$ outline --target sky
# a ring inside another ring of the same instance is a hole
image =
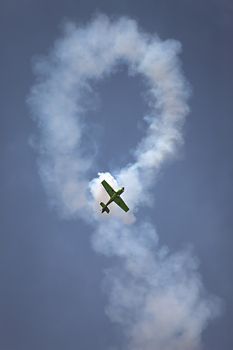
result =
[[[231,116],[233,104],[230,94],[233,82],[232,57],[233,8],[230,1],[209,0],[205,1],[176,0],[154,1],[45,1],[25,0],[18,2],[12,0],[0,2],[2,52],[1,57],[1,155],[0,297],[0,350],[55,349],[145,350],[220,349],[233,349],[231,326],[233,321],[232,240],[232,123]],[[125,185],[125,199],[132,210],[127,217],[112,207],[110,219],[99,215],[98,200],[104,196],[99,183],[103,176],[114,184]]]

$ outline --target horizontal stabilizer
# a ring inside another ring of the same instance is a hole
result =
[[[109,208],[102,202],[100,202],[100,204],[103,209],[102,208],[102,213],[106,211],[108,214],[110,212]]]

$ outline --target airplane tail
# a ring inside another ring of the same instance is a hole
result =
[[[100,204],[103,209],[102,208],[102,213],[106,211],[108,214],[110,212],[109,208],[102,202],[100,202]]]

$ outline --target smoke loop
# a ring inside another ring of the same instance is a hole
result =
[[[205,293],[197,268],[196,260],[191,252],[185,251],[172,254],[167,249],[158,247],[158,237],[152,225],[148,222],[136,221],[136,214],[140,207],[147,204],[150,190],[155,181],[155,176],[165,161],[176,154],[178,145],[182,143],[181,127],[189,110],[187,103],[189,92],[188,86],[182,74],[178,57],[181,47],[180,43],[174,40],[161,41],[158,36],[141,32],[134,20],[123,18],[113,21],[105,16],[99,16],[84,27],[77,27],[72,24],[67,25],[65,35],[62,39],[58,40],[49,57],[37,61],[36,68],[38,80],[32,89],[29,100],[35,118],[41,130],[39,150],[40,155],[39,166],[41,176],[50,198],[64,216],[80,216],[88,222],[97,225],[92,241],[95,250],[109,256],[116,255],[119,260],[119,265],[109,271],[105,281],[110,299],[107,311],[110,319],[123,325],[128,339],[128,349],[161,350],[193,350],[199,348],[201,340],[201,333],[216,310],[216,301]],[[97,178],[88,182],[87,178],[93,159],[84,157],[81,151],[82,133],[86,123],[84,97],[86,91],[91,91],[93,81],[108,77],[122,61],[128,65],[130,74],[139,74],[143,79],[149,95],[150,116],[146,118],[148,125],[146,135],[139,143],[134,154],[135,161],[112,173],[99,173]],[[123,197],[130,208],[131,214],[125,214],[117,206],[112,206],[110,216],[104,216],[99,213],[99,202],[107,200],[107,196],[100,183],[104,178],[115,188],[125,185],[126,191]]]

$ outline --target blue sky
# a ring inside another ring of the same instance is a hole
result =
[[[197,259],[199,264],[194,275],[202,281],[206,295],[198,300],[207,300],[214,295],[222,301],[222,313],[204,325],[200,333],[204,349],[232,349],[233,341],[230,329],[232,322],[232,283],[231,279],[232,263],[232,161],[231,115],[232,101],[229,96],[232,89],[232,50],[230,46],[232,29],[232,7],[229,1],[200,1],[112,2],[72,1],[49,2],[22,1],[20,6],[14,0],[1,3],[1,18],[3,50],[1,57],[3,72],[2,76],[1,153],[3,168],[1,175],[1,263],[0,267],[1,283],[0,343],[2,349],[92,349],[118,349],[132,343],[128,326],[123,322],[116,322],[110,310],[113,281],[105,278],[107,270],[114,276],[123,276],[119,256],[98,254],[92,249],[94,228],[78,216],[64,219],[60,211],[50,206],[55,196],[47,193],[39,174],[38,153],[30,144],[39,140],[38,128],[26,101],[35,82],[33,67],[39,55],[47,55],[58,38],[62,36],[64,22],[73,21],[78,27],[90,21],[97,11],[116,17],[126,15],[136,20],[142,30],[152,34],[157,33],[162,40],[175,39],[182,44],[181,60],[183,73],[191,86],[192,94],[189,103],[190,110],[182,131],[184,143],[174,159],[162,165],[150,191],[154,202],[149,209],[142,206],[136,216],[140,225],[148,221],[156,231],[159,238],[159,245],[152,243],[151,247],[155,257],[160,247],[167,246],[172,257],[191,246],[191,257]],[[94,138],[95,163],[88,175],[88,181],[97,176],[97,171],[106,172],[121,168],[133,160],[133,150],[144,135],[145,127],[142,116],[149,111],[145,99],[145,88],[139,76],[128,77],[126,66],[121,66],[115,74],[94,84],[93,94],[85,101],[91,107],[87,114],[91,121],[83,148],[92,144]],[[131,247],[136,243],[129,231]],[[194,317],[188,312],[191,328]],[[149,349],[157,346],[157,342],[147,345]],[[171,342],[169,349],[175,349],[175,345]],[[113,229],[110,238],[115,242]],[[165,271],[165,262],[159,276]],[[155,308],[155,312],[161,307],[161,302]],[[188,280],[194,281],[191,273]],[[142,286],[138,282],[134,288]]]

